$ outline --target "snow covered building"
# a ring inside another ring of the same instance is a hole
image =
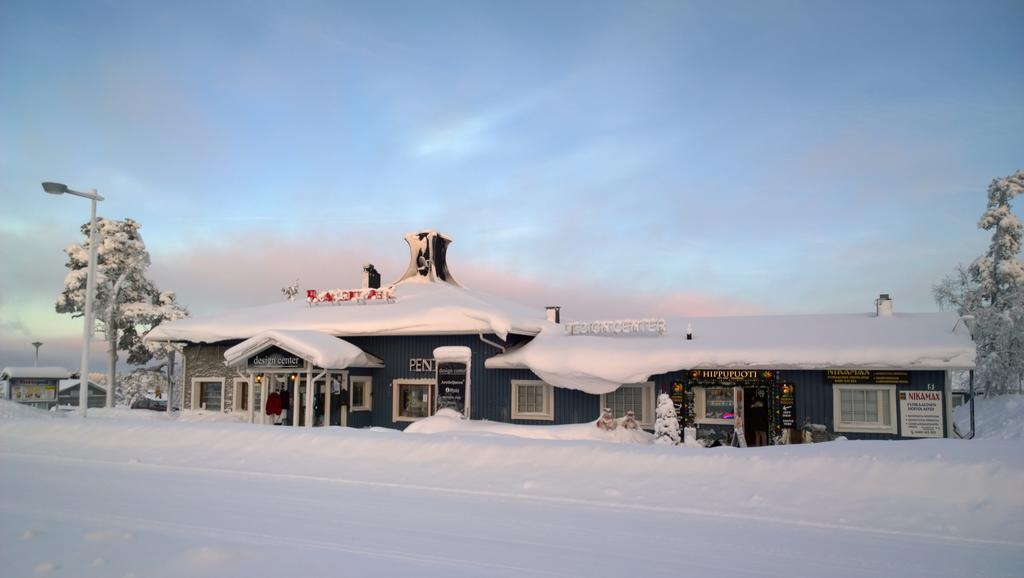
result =
[[[69,371],[62,367],[7,367],[0,371],[0,387],[2,387],[2,398],[42,409],[48,409],[56,405],[58,401],[58,394],[60,382],[70,377]]]
[[[80,378],[60,380],[57,401],[57,405],[67,407],[78,407],[80,399]],[[88,381],[87,404],[87,408],[100,408],[105,407],[106,401],[106,390],[105,386],[101,385],[90,379]]]
[[[306,301],[290,301],[201,318],[182,319],[156,327],[146,339],[181,343],[184,357],[184,409],[241,413],[249,422],[401,428],[444,407],[455,407],[471,418],[526,424],[559,424],[593,422],[608,407],[617,418],[632,410],[643,427],[653,428],[656,394],[670,393],[685,425],[697,428],[700,438],[769,443],[810,422],[829,432],[855,438],[941,437],[950,435],[950,370],[973,368],[975,349],[966,327],[952,314],[894,314],[889,300],[881,298],[871,314],[736,317],[560,323],[556,310],[533,309],[461,287],[447,268],[448,237],[433,231],[405,235],[411,251],[410,265],[398,281],[382,288],[373,265],[364,266],[363,286],[353,290],[307,291]]]

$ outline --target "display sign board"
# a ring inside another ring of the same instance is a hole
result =
[[[779,411],[782,428],[796,428],[795,398],[795,385],[787,383],[782,385],[779,400]]]
[[[300,357],[276,347],[271,347],[251,357],[248,361],[248,369],[295,369],[303,367],[303,361]]]
[[[774,372],[770,370],[745,369],[741,370],[694,369],[689,372],[689,385],[726,386],[762,385],[770,384],[774,378]]]
[[[467,386],[468,367],[466,363],[458,362],[438,362],[437,367],[437,398],[436,409],[442,409],[446,408],[453,409],[466,416]]]
[[[900,411],[900,434],[904,437],[927,438],[943,438],[943,393],[936,391],[908,391],[898,392]]]
[[[869,384],[892,385],[910,385],[909,372],[905,371],[883,371],[848,369],[837,369],[833,370],[826,370],[825,375],[825,383],[830,384]]]
[[[14,401],[21,402],[48,402],[57,400],[57,385],[24,385],[20,384],[11,386],[11,396]]]

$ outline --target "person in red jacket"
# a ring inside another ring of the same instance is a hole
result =
[[[265,411],[268,416],[270,416],[272,424],[277,425],[282,411],[282,400],[280,395],[276,390],[275,392],[270,393],[267,398]]]

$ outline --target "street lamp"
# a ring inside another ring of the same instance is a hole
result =
[[[52,182],[43,182],[42,187],[46,193],[58,195],[65,193],[86,198],[91,200],[91,214],[89,238],[89,258],[88,262],[86,296],[84,314],[83,342],[80,372],[79,413],[82,417],[86,416],[88,393],[88,378],[89,350],[93,329],[93,303],[95,295],[95,276],[97,245],[96,240],[96,203],[105,199],[93,189],[89,192],[81,192],[70,189],[65,184]],[[107,386],[112,387],[113,383]]]
[[[34,364],[34,366],[38,366],[38,358],[39,350],[43,343],[38,341],[36,341],[31,343],[32,347],[33,345],[35,349]]]

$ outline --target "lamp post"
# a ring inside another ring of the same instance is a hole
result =
[[[91,200],[91,214],[89,238],[89,255],[87,277],[86,296],[84,310],[83,342],[80,372],[79,413],[82,417],[86,416],[88,393],[88,379],[89,351],[94,322],[93,317],[93,303],[95,296],[95,276],[97,245],[96,240],[96,203],[105,199],[93,189],[88,192],[82,192],[69,189],[65,184],[52,182],[43,182],[42,187],[46,193],[58,195],[65,193],[86,198]],[[112,383],[107,387],[113,387]]]
[[[32,347],[33,345],[35,349],[34,364],[34,366],[38,366],[38,358],[39,350],[43,343],[38,341],[36,341],[31,343]]]

